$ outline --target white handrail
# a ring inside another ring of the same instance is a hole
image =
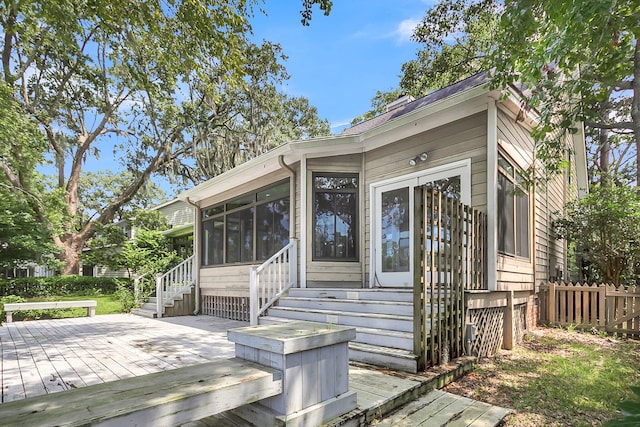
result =
[[[191,256],[164,274],[156,276],[156,309],[158,318],[162,317],[164,309],[164,302],[189,290],[191,286],[194,282],[193,277],[193,256]]]
[[[284,247],[261,265],[256,267],[252,267],[250,273],[250,317],[251,325],[257,325],[259,316],[261,315],[279,299],[282,294],[292,287],[297,285],[297,239],[291,239],[288,245]]]
[[[142,301],[141,302],[142,292],[143,291],[140,287],[141,282],[142,284],[142,279],[148,276],[149,276],[150,273],[146,273],[141,275],[136,274],[134,278],[134,303],[139,305]]]

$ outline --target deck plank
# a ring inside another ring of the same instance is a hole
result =
[[[483,418],[488,411],[495,407],[491,405],[480,401],[475,401],[472,405],[466,408],[457,418],[452,420],[446,427],[466,427],[470,425],[477,420]]]
[[[419,399],[413,401],[383,419],[376,422],[376,427],[389,427],[438,426],[445,425],[449,427],[473,426],[478,427],[492,427],[498,425],[503,418],[510,412],[506,409],[497,407],[460,396],[438,390],[434,390]]]
[[[3,363],[2,402],[8,402],[19,399],[24,399],[26,395],[21,375],[16,346],[16,342],[9,333],[8,340],[4,340],[2,359]]]
[[[101,384],[54,395],[45,395],[30,399],[0,405],[0,418],[5,425],[20,426],[45,425],[103,425],[140,425],[158,425],[173,424],[199,418],[278,394],[282,392],[282,375],[279,371],[239,359],[222,359],[212,362],[132,378],[108,384]]]
[[[14,322],[0,327],[0,383],[2,387],[2,402],[34,397],[40,395],[168,370],[234,356],[234,345],[226,339],[227,328],[247,326],[246,322],[231,321],[207,316],[180,319],[171,321],[141,318],[133,315],[107,315],[103,316]],[[181,325],[183,320],[188,326]]]

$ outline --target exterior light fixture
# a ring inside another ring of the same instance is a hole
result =
[[[410,166],[414,166],[419,162],[423,162],[427,160],[428,156],[429,155],[425,152],[424,152],[409,160],[409,164]]]

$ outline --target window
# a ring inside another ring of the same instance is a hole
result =
[[[357,261],[357,250],[358,174],[318,173],[313,173],[313,260],[342,261]]]
[[[214,265],[235,264],[266,260],[289,243],[289,182],[287,181],[219,204],[202,211],[202,266]]]
[[[498,159],[498,250],[502,253],[521,257],[529,258],[529,195],[522,185],[522,178],[509,160],[499,153]]]

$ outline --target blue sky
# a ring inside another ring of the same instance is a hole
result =
[[[369,110],[372,98],[378,90],[387,90],[397,87],[402,64],[414,57],[419,45],[409,40],[413,27],[420,21],[433,1],[407,0],[335,0],[330,16],[324,16],[316,7],[310,27],[301,26],[300,19],[301,1],[267,0],[263,7],[268,16],[257,14],[252,22],[256,42],[265,39],[280,44],[289,58],[285,65],[291,77],[283,89],[289,95],[306,97],[319,111],[319,116],[330,121],[333,133],[338,133],[355,117]]]

